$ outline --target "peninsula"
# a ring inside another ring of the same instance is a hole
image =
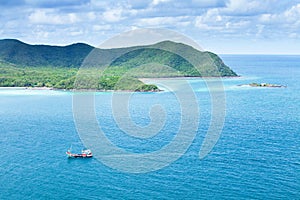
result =
[[[217,76],[226,77],[233,77],[238,75],[228,67],[223,62],[216,54],[209,52],[196,50],[192,47],[185,44],[168,41],[164,41],[156,44],[144,46],[137,46],[124,48],[104,49],[97,48],[83,43],[78,43],[65,46],[33,45],[27,44],[15,39],[4,39],[0,41],[0,87],[44,87],[58,89],[82,89],[111,90],[150,91],[159,91],[155,85],[148,85],[142,82],[139,78],[155,78],[178,77],[213,77]]]

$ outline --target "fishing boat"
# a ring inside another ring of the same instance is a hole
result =
[[[81,153],[73,153],[72,154],[71,149],[68,149],[68,151],[66,153],[69,159],[70,158],[89,158],[93,157],[91,150],[87,149],[83,149]]]

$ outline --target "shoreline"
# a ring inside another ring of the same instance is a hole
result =
[[[0,90],[21,90],[38,91],[53,91],[70,92],[161,92],[164,90],[151,91],[144,91],[126,90],[104,90],[86,89],[63,89],[43,87],[0,87]]]
[[[160,88],[159,84],[163,84],[164,82],[171,81],[202,81],[207,82],[205,81],[211,82],[215,81],[220,82],[230,80],[237,80],[243,77],[241,76],[229,76],[225,77],[171,77],[153,78],[140,78],[138,79],[146,84],[152,84],[156,85],[160,89],[164,90],[167,88]]]
[[[11,90],[9,89],[20,90],[56,90],[55,88],[49,87],[5,87],[1,86],[0,89],[0,90],[2,89],[6,89]]]
[[[201,77],[196,77],[190,76],[192,77],[166,77],[150,78],[139,78],[139,80],[185,80],[202,79],[231,79],[240,78],[243,76],[222,76],[224,77],[219,76],[215,76]]]
[[[35,91],[42,90],[64,91],[69,92],[161,92],[165,90],[160,89],[156,91],[145,91],[125,90],[105,90],[85,89],[62,89],[50,87],[5,87],[1,86],[0,89],[1,90],[31,90]],[[139,78],[139,80],[140,80],[146,84],[148,84],[147,81],[154,81],[177,80],[199,80],[204,79],[208,80],[219,79],[230,79],[241,78],[241,76],[228,76],[224,77],[172,77],[152,78]]]

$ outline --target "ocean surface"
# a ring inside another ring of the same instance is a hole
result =
[[[226,98],[225,103],[226,110],[225,123],[218,141],[210,153],[202,159],[199,158],[199,152],[211,121],[211,110],[212,106],[210,93],[203,79],[188,79],[189,83],[193,89],[199,110],[199,126],[194,138],[186,151],[178,159],[159,169],[143,173],[125,172],[99,159],[98,151],[94,151],[95,157],[90,159],[67,159],[65,152],[71,145],[74,152],[78,152],[84,147],[73,118],[72,92],[46,90],[0,89],[0,199],[146,199],[300,199],[300,56],[238,55],[221,55],[223,61],[242,77],[226,78],[222,81]],[[95,95],[95,112],[99,125],[109,140],[118,147],[132,153],[141,154],[158,151],[166,146],[174,140],[181,123],[181,108],[177,98],[171,90],[158,93],[137,93],[132,95],[129,105],[131,120],[142,128],[151,122],[149,111],[153,105],[161,105],[166,113],[163,125],[156,135],[145,139],[131,136],[119,128],[115,121],[111,105],[112,93],[100,92]],[[288,87],[282,88],[256,88],[238,85],[248,84],[254,82],[280,84]]]

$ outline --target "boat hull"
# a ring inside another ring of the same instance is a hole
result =
[[[91,154],[73,154],[69,152],[66,152],[66,153],[69,159],[70,158],[91,158],[94,156]]]

